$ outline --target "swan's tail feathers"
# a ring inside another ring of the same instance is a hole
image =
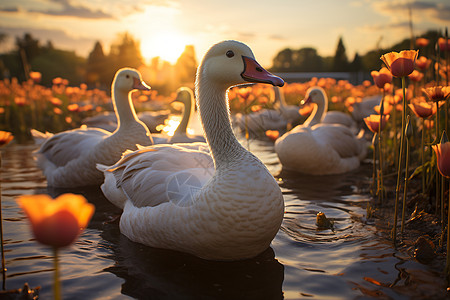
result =
[[[97,170],[102,171],[100,172],[104,172],[110,167],[105,165],[98,163],[96,165]]]
[[[30,131],[35,143],[38,145],[42,145],[46,140],[53,136],[53,134],[49,132],[46,132],[44,133],[34,129],[31,129]]]

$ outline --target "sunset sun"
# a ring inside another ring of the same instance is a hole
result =
[[[174,31],[170,31],[166,31],[162,31],[156,34],[150,35],[141,39],[141,50],[142,54],[145,59],[149,60],[154,57],[159,57],[163,60],[167,61],[173,64],[175,63],[184,50],[186,45],[189,43],[186,37],[179,33]]]

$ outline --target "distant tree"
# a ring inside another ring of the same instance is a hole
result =
[[[319,56],[316,49],[309,47],[305,48],[302,48],[294,52],[293,53],[293,62],[292,71],[301,72],[318,72],[323,71],[323,62],[322,57]]]
[[[349,64],[348,59],[346,54],[346,50],[344,45],[342,37],[340,37],[338,43],[334,57],[332,69],[333,72],[345,72],[349,70]]]
[[[103,48],[100,41],[96,41],[93,50],[89,54],[87,59],[86,72],[86,81],[88,84],[92,84],[96,86],[103,85],[108,85],[108,80],[109,80],[108,76],[107,59],[104,53]]]
[[[140,42],[135,40],[128,32],[123,33],[119,35],[116,42],[112,44],[109,55],[111,59],[115,59],[116,64],[117,64],[116,68],[128,67],[137,68],[143,65],[143,60],[140,48]]]
[[[362,60],[358,53],[356,52],[353,60],[350,64],[350,66],[349,70],[353,72],[363,71],[363,65]]]
[[[33,60],[31,64],[32,70],[41,72],[42,76],[41,83],[45,85],[51,85],[53,77],[61,77],[67,79],[71,85],[78,85],[84,82],[86,63],[86,59],[82,57],[77,56],[75,52],[56,49],[48,49]]]
[[[22,66],[23,73],[23,77],[27,80],[30,70],[30,65],[33,59],[39,55],[41,50],[39,45],[39,41],[33,38],[31,34],[25,33],[23,38],[16,37],[16,43],[17,49]]]
[[[186,45],[184,52],[180,56],[177,61],[175,65],[175,73],[177,77],[177,81],[182,85],[187,85],[193,87],[195,79],[197,67],[197,63],[195,54],[195,50],[193,45]]]
[[[289,71],[292,69],[293,63],[293,50],[289,48],[286,48],[281,51],[277,54],[273,60],[273,64],[271,70],[275,72],[282,72]]]

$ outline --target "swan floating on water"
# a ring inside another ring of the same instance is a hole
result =
[[[314,109],[310,117],[306,120],[304,124],[297,126],[276,140],[275,145],[275,150],[284,169],[312,175],[323,175],[344,173],[350,171],[359,167],[361,160],[365,158],[367,151],[367,144],[362,130],[357,136],[350,127],[344,126],[348,123],[340,124],[323,123],[323,114],[326,109],[326,96],[321,88],[313,88],[308,90],[305,99],[318,104]],[[340,115],[336,115],[335,121],[345,121],[346,118]]]
[[[88,128],[84,126],[80,128],[53,134],[44,134],[32,129],[32,134],[38,139],[45,139],[39,150],[35,152],[37,163],[47,178],[48,186],[66,188],[82,186],[99,185],[103,182],[103,174],[95,168],[97,163],[112,164],[118,161],[126,149],[137,149],[137,145],[152,145],[153,141],[148,129],[137,117],[131,101],[131,92],[136,89],[147,90],[151,88],[142,81],[140,73],[135,69],[125,68],[117,71],[112,84],[113,92],[112,99],[119,122],[117,129],[113,133],[97,128]]]
[[[131,240],[153,247],[169,249],[190,253],[201,258],[213,260],[240,260],[254,257],[266,250],[280,228],[284,212],[284,202],[282,193],[276,181],[262,162],[240,144],[234,135],[231,127],[227,93],[229,87],[249,82],[259,82],[282,86],[284,81],[268,72],[257,63],[250,48],[244,44],[236,41],[224,41],[213,46],[207,51],[197,71],[196,82],[197,103],[209,149],[202,149],[203,143],[150,146],[127,154],[118,162],[110,167],[100,165],[97,167],[105,173],[105,182],[101,187],[109,201],[124,209],[119,223],[121,232]]]

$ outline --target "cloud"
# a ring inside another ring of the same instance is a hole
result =
[[[285,37],[281,35],[275,34],[271,35],[268,38],[268,39],[278,41],[285,41],[289,40]]]
[[[15,6],[0,7],[0,11],[3,12],[13,13],[18,12],[24,12],[35,13],[52,16],[73,17],[79,18],[92,19],[109,19],[113,18],[113,16],[101,10],[94,10],[86,6],[80,5],[74,5],[68,0],[47,0],[45,4],[38,8],[33,4],[37,3],[30,3],[31,5],[27,7],[23,4],[22,5],[18,4]]]
[[[384,15],[389,17],[393,20],[403,20],[409,18],[409,9],[411,9],[413,16],[413,22],[432,22],[440,24],[447,24],[450,20],[450,5],[449,5],[443,1],[415,1],[407,2],[399,0],[385,0],[383,1],[377,1],[372,4],[376,11]]]
[[[95,41],[94,39],[86,38],[75,37],[71,36],[62,30],[53,29],[44,29],[28,28],[24,27],[20,28],[14,28],[0,27],[0,32],[8,34],[8,39],[9,45],[6,45],[9,50],[14,49],[14,45],[16,37],[22,37],[26,33],[30,33],[34,39],[38,39],[41,45],[45,45],[49,41],[51,41],[54,47],[58,49],[63,49],[71,51],[75,51],[80,56],[86,57],[93,48]]]

